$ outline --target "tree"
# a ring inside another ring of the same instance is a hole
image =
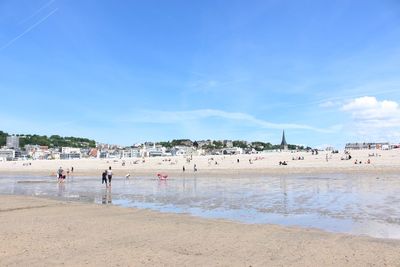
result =
[[[8,134],[2,131],[0,131],[0,147],[3,146],[7,145],[6,144],[6,141]]]
[[[247,148],[248,146],[246,142],[237,140],[235,141],[233,141],[233,145],[234,147],[238,147],[244,149],[242,148]]]
[[[197,150],[199,146],[199,145],[197,141],[194,141],[193,144],[193,148],[194,146]]]
[[[224,147],[224,144],[220,141],[213,141],[213,145],[215,149],[220,149]]]

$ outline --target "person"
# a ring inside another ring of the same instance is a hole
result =
[[[195,163],[194,165],[194,172],[198,171],[197,170],[197,167]]]
[[[109,169],[107,171],[108,183],[109,181],[109,186],[111,186],[112,174],[113,174],[111,168],[111,166],[109,166]]]
[[[103,170],[105,171],[102,173],[102,184],[104,184],[105,183],[107,188],[108,184],[107,186],[107,170]]]
[[[74,167],[72,165],[71,169],[71,173],[75,172],[74,171]]]
[[[63,171],[62,167],[60,167],[57,172],[58,176],[58,180],[61,181],[63,173]]]
[[[183,166],[182,171],[185,172],[185,166]]]

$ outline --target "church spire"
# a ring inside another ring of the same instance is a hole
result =
[[[285,135],[285,131],[283,129],[282,140],[281,145],[281,149],[286,150],[288,150],[288,145],[286,141]]]

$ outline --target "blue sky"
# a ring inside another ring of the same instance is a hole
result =
[[[183,1],[90,1],[54,0],[48,1],[0,0],[0,86],[1,100],[0,111],[0,129],[12,133],[58,134],[64,136],[84,136],[103,142],[127,145],[143,141],[169,140],[179,138],[202,139],[238,139],[279,143],[284,128],[289,143],[316,146],[332,145],[339,148],[347,142],[364,141],[383,141],[400,142],[400,2],[395,0],[369,1]]]

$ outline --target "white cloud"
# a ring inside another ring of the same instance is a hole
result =
[[[398,138],[400,130],[400,110],[399,105],[396,101],[384,100],[380,101],[375,98],[377,97],[364,96],[352,100],[342,106],[341,111],[351,114],[351,123],[348,128],[349,130],[366,138],[388,139]]]
[[[140,112],[139,116],[129,118],[127,121],[134,122],[167,124],[178,123],[184,123],[189,121],[200,120],[210,118],[217,118],[240,122],[243,123],[248,123],[262,129],[297,129],[308,130],[325,133],[337,131],[339,126],[333,126],[328,129],[323,129],[304,124],[288,123],[274,123],[260,119],[246,113],[234,112],[228,112],[220,110],[210,109],[198,109],[200,110],[177,111],[144,111]]]
[[[319,107],[324,108],[330,108],[337,107],[342,105],[342,102],[338,101],[334,101],[328,100],[329,101],[320,102],[318,105]]]

